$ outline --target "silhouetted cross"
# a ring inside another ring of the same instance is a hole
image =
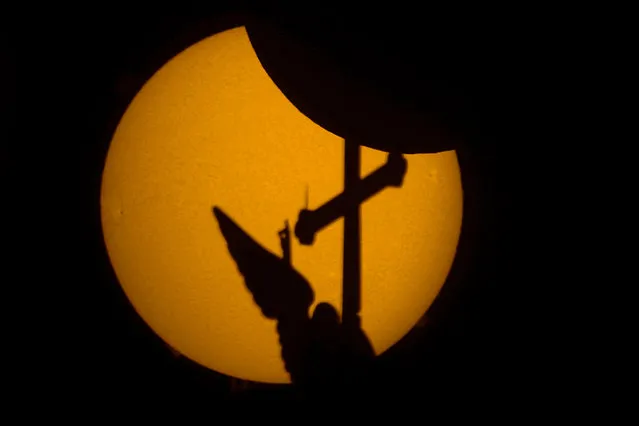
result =
[[[360,274],[361,263],[360,244],[360,207],[362,203],[388,186],[401,187],[408,163],[400,153],[390,153],[385,164],[363,179],[360,179],[360,145],[353,143],[345,143],[345,160],[344,191],[315,210],[303,209],[300,213],[294,232],[301,244],[311,245],[315,239],[315,234],[338,219],[344,216],[344,239],[342,317],[342,323],[348,326],[352,325],[359,328],[360,294],[361,279]]]

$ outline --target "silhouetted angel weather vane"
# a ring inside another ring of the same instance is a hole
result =
[[[363,202],[387,187],[401,187],[408,163],[401,153],[390,153],[385,164],[364,178],[360,180],[360,145],[345,142],[345,168],[344,191],[315,210],[308,210],[308,193],[305,207],[300,212],[293,232],[301,244],[312,245],[318,232],[340,218],[344,218],[342,321],[335,308],[327,303],[319,303],[309,319],[309,309],[314,300],[314,293],[308,281],[292,266],[289,222],[278,232],[283,253],[281,258],[260,245],[218,207],[213,210],[230,253],[244,279],[246,285],[265,317],[276,320],[283,361],[293,383],[305,389],[319,391],[339,385],[343,390],[345,382],[361,378],[374,356],[373,348],[361,328],[360,309],[361,266],[360,239],[360,209]]]

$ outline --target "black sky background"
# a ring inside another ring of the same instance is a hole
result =
[[[9,77],[10,96],[21,119],[13,121],[10,114],[8,154],[2,160],[10,163],[6,181],[19,184],[10,189],[16,201],[8,212],[9,234],[17,237],[13,252],[17,261],[9,266],[39,309],[37,317],[22,314],[26,339],[39,348],[28,362],[29,392],[47,390],[87,397],[116,392],[125,397],[145,394],[162,398],[201,397],[212,404],[231,397],[228,378],[173,356],[133,311],[116,281],[105,250],[100,227],[99,193],[102,168],[111,136],[131,99],[152,74],[178,52],[209,35],[241,23],[247,8],[228,3],[195,14],[176,10],[159,17],[138,13],[94,11],[72,15],[59,11],[22,19],[10,34]],[[489,386],[498,395],[525,382],[526,367],[521,364],[513,340],[517,333],[515,317],[520,301],[514,296],[513,249],[503,249],[503,237],[512,232],[514,221],[509,215],[514,178],[498,181],[504,152],[498,142],[511,131],[518,113],[511,98],[531,91],[514,72],[515,56],[496,20],[462,17],[452,14],[420,13],[386,6],[362,20],[358,11],[340,15],[325,8],[299,15],[298,11],[269,8],[295,31],[330,54],[346,58],[350,70],[370,70],[366,77],[387,93],[406,104],[419,103],[420,88],[438,81],[437,87],[451,88],[467,102],[450,114],[467,139],[459,154],[465,195],[464,227],[459,252],[448,282],[429,314],[429,326],[411,333],[379,360],[379,392],[391,396],[425,397],[429,394],[490,396]],[[435,45],[446,66],[432,69],[419,54],[424,45]],[[287,394],[282,389],[266,386],[255,391],[264,398]],[[371,70],[371,60],[379,66]]]

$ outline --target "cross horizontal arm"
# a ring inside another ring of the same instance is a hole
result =
[[[389,154],[387,162],[369,175],[327,202],[315,210],[303,209],[300,213],[294,232],[301,244],[312,245],[316,233],[341,217],[352,206],[361,204],[369,198],[389,186],[400,187],[403,181],[407,166],[405,158],[400,154]]]

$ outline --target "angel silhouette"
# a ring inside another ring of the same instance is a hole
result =
[[[370,367],[374,354],[372,346],[359,326],[355,329],[343,326],[337,310],[329,303],[318,303],[310,317],[308,313],[314,301],[314,293],[308,280],[293,267],[291,262],[290,231],[287,221],[284,229],[278,232],[284,256],[279,257],[259,244],[218,207],[214,207],[213,211],[232,257],[256,303],[265,317],[276,321],[283,362],[292,382],[306,393],[318,393],[336,395],[361,382]]]

